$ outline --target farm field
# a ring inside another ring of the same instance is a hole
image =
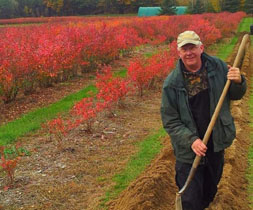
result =
[[[55,135],[49,136],[46,126],[38,130],[20,135],[18,139],[27,154],[19,160],[15,173],[15,182],[6,190],[6,177],[1,172],[0,204],[3,209],[133,209],[173,209],[176,189],[174,181],[174,166],[173,152],[169,143],[169,138],[161,129],[160,112],[161,80],[157,79],[157,85],[151,89],[144,89],[141,97],[139,92],[128,92],[127,96],[111,108],[97,116],[93,122],[91,131],[85,122],[73,128],[69,134],[58,141]],[[249,112],[249,101],[251,90],[249,90],[243,100],[233,103],[233,112],[238,132],[236,141],[226,154],[226,164],[224,173],[217,198],[209,209],[233,209],[249,209],[250,202],[248,197],[247,182],[245,175],[247,168],[247,154],[250,143]],[[53,104],[70,94],[75,93],[90,85],[94,85],[96,73],[88,71],[85,77],[78,76],[61,83],[56,83],[50,87],[38,89],[30,95],[19,94],[15,100],[9,103],[1,104],[2,126],[6,125],[13,120],[33,110]],[[152,58],[155,53],[173,46],[162,43],[149,44],[136,48],[127,55],[114,60],[111,64],[113,72],[130,70],[130,66],[138,67],[132,60],[143,56]],[[249,84],[252,77],[252,55],[249,48],[241,70],[245,73]],[[62,119],[75,118],[69,113],[64,111]],[[237,48],[232,52],[227,61],[232,63]],[[215,49],[210,49],[210,53],[216,54]],[[238,34],[239,42],[242,35]],[[148,154],[144,158],[142,153]],[[127,176],[129,170],[131,178]],[[11,138],[10,142],[16,141]],[[91,96],[83,94],[88,98]]]

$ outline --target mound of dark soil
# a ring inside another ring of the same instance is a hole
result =
[[[110,203],[110,209],[126,209],[130,210],[151,209],[158,209],[156,210],[168,209],[173,203],[175,198],[175,194],[176,190],[174,180],[174,170],[172,161],[174,161],[174,158],[172,152],[168,147],[171,147],[167,145],[160,155],[152,162],[151,166],[147,169],[143,175],[133,182],[121,196],[116,200]],[[168,142],[168,138],[164,139]]]

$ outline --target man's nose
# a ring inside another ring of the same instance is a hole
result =
[[[186,54],[191,54],[192,52],[192,50],[190,49],[186,49]]]

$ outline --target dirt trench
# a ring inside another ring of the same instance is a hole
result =
[[[174,170],[175,160],[170,142],[168,136],[163,140],[164,148],[159,155],[150,165],[126,190],[122,192],[118,198],[108,203],[109,210],[166,210],[175,209],[175,197],[178,190],[175,184],[174,178],[175,174]],[[233,102],[232,107],[232,113],[234,117],[237,130],[237,135],[232,145],[225,151],[225,164],[222,178],[218,188],[218,192],[214,200],[208,209],[213,210],[250,210],[247,189],[247,181],[245,177],[247,166],[247,157],[250,140],[249,116],[248,109],[249,111],[248,102],[249,96],[253,91],[249,89],[249,84],[248,89],[246,94],[242,100]],[[253,54],[249,54],[253,47],[248,46],[241,68],[241,70],[246,77],[248,85],[250,82],[250,78],[252,77],[253,67]],[[229,57],[227,62],[231,64],[236,55],[241,39],[241,37],[231,56]]]

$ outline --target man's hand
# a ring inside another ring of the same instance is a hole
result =
[[[196,155],[201,156],[205,156],[205,154],[207,150],[207,146],[203,143],[201,139],[196,139],[193,143],[191,147],[193,151],[194,151]]]
[[[232,67],[229,65],[228,64],[228,68],[229,70],[227,75],[227,79],[228,79],[234,82],[235,83],[236,83],[240,84],[242,80],[241,78],[240,69],[238,68]]]

